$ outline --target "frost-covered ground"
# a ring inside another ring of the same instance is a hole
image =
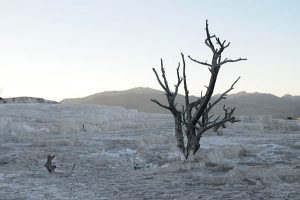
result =
[[[231,125],[226,129],[222,130],[222,136],[210,133],[201,140],[201,152],[196,155],[194,161],[182,161],[175,147],[172,118],[168,115],[139,113],[116,107],[75,105],[19,104],[1,104],[0,112],[0,199],[133,199],[282,199],[300,199],[300,122],[295,121],[275,120],[270,117],[240,117],[242,122]],[[49,174],[44,167],[48,153],[56,156],[54,160],[57,167],[55,173]],[[71,170],[75,163],[75,169]]]

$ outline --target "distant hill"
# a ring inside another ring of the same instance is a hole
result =
[[[128,109],[136,109],[141,112],[164,113],[169,113],[165,110],[161,110],[163,109],[150,101],[151,98],[156,99],[165,104],[167,103],[165,95],[162,91],[149,88],[145,88],[139,87],[140,88],[135,88],[123,91],[108,91],[91,95],[86,97],[81,98],[77,98],[65,99],[60,102],[62,103],[75,104],[98,104],[112,106],[120,106],[124,107]],[[184,97],[181,95],[179,95],[177,101],[184,104]],[[197,99],[194,96],[193,99]]]
[[[295,96],[287,95],[280,97],[271,94],[261,93],[253,93],[239,92],[239,93],[228,95],[227,99],[220,102],[216,107],[213,112],[222,114],[222,106],[224,105],[237,107],[236,114],[239,115],[271,115],[277,118],[296,117],[300,117],[300,96]],[[70,104],[97,104],[113,106],[121,106],[130,109],[135,109],[142,112],[163,113],[169,113],[168,111],[158,106],[154,103],[150,101],[151,98],[155,99],[167,105],[165,96],[162,91],[148,88],[139,87],[123,91],[108,91],[95,94],[86,97],[66,99],[62,100],[61,103]],[[184,96],[179,94],[177,100],[178,105],[184,104]],[[192,102],[197,99],[196,95],[190,98]],[[214,100],[218,95],[218,94],[213,97]]]
[[[234,106],[238,107],[236,113],[240,115],[271,115],[274,117],[279,118],[296,117],[300,117],[300,98],[296,96],[291,100],[285,97],[278,97],[274,95],[265,93],[253,93],[239,92],[239,93],[228,95],[228,98],[223,102],[227,104],[225,105]]]
[[[50,104],[54,103],[58,103],[56,101],[48,100],[42,98],[32,97],[19,97],[5,98],[1,98],[0,96],[0,103],[52,103]]]

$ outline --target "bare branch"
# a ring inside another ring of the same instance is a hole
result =
[[[233,83],[230,88],[220,95],[217,100],[216,99],[213,103],[209,104],[209,106],[205,112],[207,112],[207,113],[219,102],[223,99],[226,99],[227,94],[232,90],[234,89],[234,85],[238,82],[241,77],[238,77]]]
[[[198,131],[200,132],[196,134],[202,134],[206,131],[216,126],[219,126],[226,123],[226,122],[230,122],[234,123],[235,117],[231,117],[229,118],[225,118],[220,121],[216,122],[204,127],[201,131]]]
[[[228,47],[230,44],[230,42],[228,42],[228,44],[224,46],[224,49]],[[225,44],[226,39],[224,42]]]
[[[236,108],[236,107],[231,108],[231,107],[226,108],[224,104],[223,109],[225,112],[224,120],[225,118],[227,119],[231,119],[230,122],[232,123],[240,121],[241,120],[236,120],[235,117],[232,117],[233,114]]]
[[[207,117],[204,124],[202,121],[201,125],[202,123],[202,126],[199,124],[201,127],[207,126],[214,123],[218,121],[221,116],[220,115],[212,121],[208,121],[215,115],[210,115],[212,116]]]
[[[195,139],[195,142],[199,143],[200,138],[201,138],[203,133],[212,128],[218,126],[225,124],[227,122],[229,122],[234,123],[239,121],[240,120],[236,120],[235,117],[232,116],[235,110],[235,106],[234,108],[229,108],[231,107],[226,108],[224,104],[223,108],[225,112],[224,117],[222,120],[218,121],[219,117],[214,121],[216,122],[210,123],[210,124],[203,127],[197,131],[197,135]]]
[[[187,107],[189,103],[189,92],[187,87],[186,74],[185,66],[186,68],[184,55],[182,52],[181,54],[183,65],[183,79],[184,83],[185,97],[185,102]]]
[[[216,52],[215,48],[211,40],[211,38],[215,38],[215,35],[211,36],[209,32],[208,25],[208,20],[206,20],[206,31],[207,39],[206,37],[205,43],[212,51],[214,53]]]
[[[225,41],[222,43],[219,38],[220,37],[216,37],[217,44],[220,46],[220,51],[224,46]],[[223,52],[218,52],[221,53]]]
[[[180,77],[179,71],[180,67],[180,63],[178,64],[177,73],[177,77],[178,81],[176,85],[175,86],[175,91],[173,97],[173,101],[175,101],[176,95],[177,97],[179,87],[183,79],[181,78]]]
[[[151,99],[151,101],[166,109],[170,110],[170,107],[167,106],[162,104],[157,100],[155,99]]]
[[[160,85],[167,93],[167,88],[165,86],[161,81],[157,72],[155,68],[152,68],[152,70],[153,70]]]
[[[182,123],[185,125],[187,125],[186,117],[186,113],[184,105],[182,105],[182,113],[181,111],[182,115]]]
[[[215,116],[213,115],[212,115],[208,117],[208,121]]]
[[[225,60],[220,63],[220,65],[222,65],[226,63],[230,63],[235,62],[247,60],[246,58],[240,58],[232,60],[233,59],[228,59],[226,58]]]
[[[218,121],[220,117],[220,114],[214,121],[210,122],[207,123],[210,124],[214,123]]]
[[[179,87],[183,79],[180,76],[179,70],[180,68],[180,62],[177,68],[177,75],[178,81],[176,85],[175,86],[175,91],[174,93],[170,90],[163,65],[163,61],[161,58],[161,70],[163,81],[162,83],[162,81],[158,75],[155,68],[153,68],[153,70],[159,83],[166,93],[165,95],[166,95],[168,102],[169,106],[164,105],[159,102],[155,99],[152,99],[150,100],[162,107],[171,111],[171,112],[174,116],[180,114],[180,111],[177,110],[175,102],[176,97],[178,93]]]
[[[216,38],[217,43],[220,47],[219,51],[217,51],[217,54],[220,55],[221,55],[221,54],[224,50],[226,48],[230,45],[230,42],[227,42],[229,43],[225,45],[226,41],[225,39],[222,43],[221,40],[218,38]]]
[[[195,59],[191,58],[191,56],[188,56],[188,58],[189,58],[193,61],[199,64],[207,66],[212,67],[212,65],[207,63],[208,62],[202,62]]]
[[[195,101],[190,103],[188,106],[188,107],[193,108],[194,108],[201,104],[202,102],[203,97],[202,97],[200,98],[199,98]]]
[[[214,54],[215,50],[213,45],[212,47],[209,42],[210,39],[211,41],[211,39],[216,37],[217,36],[214,35],[210,36],[209,40],[208,38],[206,38],[205,41],[206,46],[207,46],[211,49]]]
[[[164,84],[166,88],[166,92],[169,93],[170,91],[166,77],[165,72],[163,65],[163,59],[161,59],[161,70],[163,79],[165,84]]]

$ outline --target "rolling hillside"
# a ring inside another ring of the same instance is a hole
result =
[[[300,117],[300,96],[295,96],[287,95],[280,97],[271,94],[261,93],[252,93],[241,92],[229,95],[227,99],[223,101],[215,108],[214,112],[218,113],[222,113],[222,107],[224,104],[237,107],[236,114],[239,115],[271,115],[277,118],[296,117]],[[149,88],[139,87],[123,91],[110,91],[94,94],[86,97],[66,99],[62,100],[61,103],[68,104],[97,104],[113,106],[121,106],[128,109],[135,109],[141,112],[162,113],[170,113],[166,110],[161,108],[149,100],[152,98],[159,100],[161,102],[166,104],[166,99],[163,92],[161,91]],[[184,104],[184,95],[178,95],[177,100],[178,105]],[[192,96],[190,101],[196,100],[198,97]],[[216,98],[217,95],[213,97]]]

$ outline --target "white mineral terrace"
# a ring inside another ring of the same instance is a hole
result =
[[[201,141],[201,148],[193,160],[183,161],[175,146],[173,121],[171,115],[141,113],[117,107],[111,107],[91,105],[37,104],[0,104],[0,199],[132,199],[243,199],[300,199],[300,121],[295,120],[277,120],[270,117],[254,117],[240,116],[241,122],[234,124],[229,124],[226,129],[220,130],[219,135],[209,132]],[[48,154],[56,156],[53,161],[57,167],[54,173],[50,174],[44,167]]]

